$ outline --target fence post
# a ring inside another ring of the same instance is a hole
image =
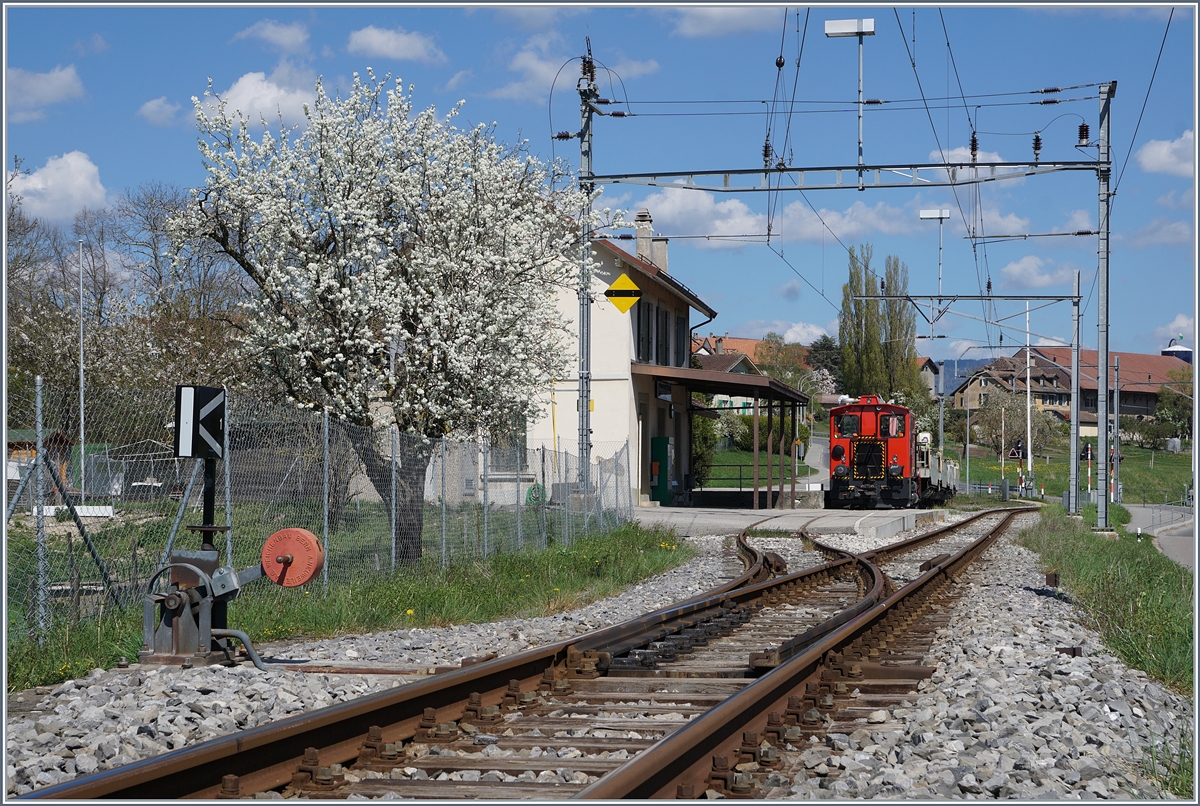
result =
[[[390,526],[391,548],[391,572],[395,573],[396,557],[396,533],[397,529],[396,520],[397,516],[396,509],[396,469],[397,425],[393,424],[390,430],[391,442],[391,456],[390,460],[391,472],[390,503]]]
[[[443,569],[447,566],[447,515],[446,482],[447,440],[444,435],[442,439],[441,464],[441,557]]]
[[[544,443],[540,448],[541,464],[541,471],[540,475],[542,491],[540,498],[541,542],[541,548],[544,549],[548,546],[548,541],[546,517],[546,500],[548,496],[546,489],[546,473],[545,448]]]
[[[36,513],[35,517],[37,542],[37,589],[35,593],[37,602],[36,615],[36,629],[39,643],[43,643],[49,631],[50,622],[48,604],[48,562],[45,529],[45,489],[43,464],[45,460],[43,445],[42,376],[37,376],[35,380],[35,411],[36,445],[35,465],[36,477]]]
[[[482,439],[482,453],[483,471],[482,475],[483,493],[483,555],[486,559],[489,555],[489,466],[490,462],[489,443],[486,437]]]
[[[224,396],[226,409],[223,445],[223,455],[225,490],[226,540],[226,565],[234,566],[233,555],[233,535],[232,528],[233,522],[231,488],[231,454],[230,450],[231,412],[231,403],[228,389],[224,388]]]
[[[521,445],[514,446],[516,482],[516,510],[517,532],[516,530],[518,552],[523,549],[523,539],[521,513],[521,479],[522,453]]]
[[[329,439],[329,407],[325,406],[323,410],[322,426],[323,438],[323,532],[322,536],[325,559],[322,570],[323,584],[323,594],[327,594],[328,584],[328,570],[330,562],[328,542],[329,512],[329,478],[330,474]]]

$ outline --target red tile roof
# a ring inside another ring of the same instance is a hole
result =
[[[1109,352],[1110,365],[1114,357],[1119,356],[1121,389],[1126,392],[1156,393],[1160,387],[1173,381],[1169,373],[1190,369],[1191,365],[1177,357],[1123,352]],[[1097,379],[1098,351],[1080,349],[1080,388],[1087,390],[1097,390]],[[1071,347],[1032,347],[1033,354],[1041,356],[1069,370],[1071,366]],[[1108,375],[1110,389],[1114,381],[1114,373],[1111,367]]]

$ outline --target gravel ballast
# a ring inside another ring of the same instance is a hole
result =
[[[797,749],[801,769],[772,774],[768,785],[771,798],[1168,798],[1142,773],[1143,756],[1156,740],[1192,733],[1193,705],[1105,652],[1097,635],[1079,625],[1072,605],[1046,588],[1036,555],[1016,545],[1011,534],[998,541],[959,583],[963,588],[949,628],[939,631],[926,662],[938,671],[912,699],[867,718],[860,730]],[[24,704],[14,711],[12,697],[6,727],[6,793],[17,794],[413,681],[413,675],[321,674],[220,666],[185,670],[174,667],[95,671],[87,678],[24,694]],[[556,616],[436,629],[410,629],[259,649],[266,657],[342,663],[382,663],[417,669],[459,664],[463,658],[491,652],[507,655],[590,631],[695,595],[740,570],[725,536],[688,537],[700,554],[683,566],[580,609]],[[756,546],[782,554],[793,571],[822,560],[791,538],[751,538]],[[836,535],[839,545],[860,552],[912,536],[904,533],[882,540]],[[1056,651],[1057,646],[1082,646],[1083,657],[1069,657]],[[872,732],[872,723],[888,723],[887,733]]]

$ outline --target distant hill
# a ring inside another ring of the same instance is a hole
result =
[[[957,376],[955,376],[955,360],[946,360],[945,369],[944,391],[946,395],[951,395],[973,372],[995,360],[990,358],[981,358],[979,359],[958,359],[957,364]]]

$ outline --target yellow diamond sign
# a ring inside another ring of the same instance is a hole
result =
[[[627,274],[622,273],[605,291],[605,295],[620,312],[625,313],[642,297],[642,292],[630,278]]]

